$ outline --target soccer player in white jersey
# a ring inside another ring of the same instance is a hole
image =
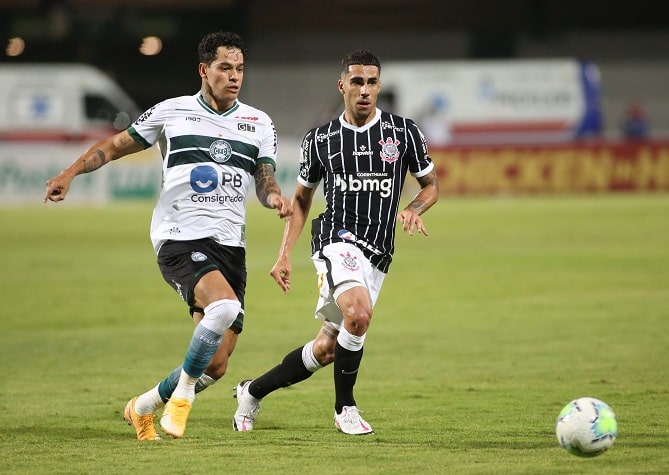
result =
[[[420,216],[439,199],[438,180],[423,135],[414,122],[376,107],[381,84],[381,64],[373,53],[364,50],[351,53],[343,59],[338,88],[344,103],[344,112],[329,123],[309,131],[304,138],[298,183],[292,200],[293,214],[286,224],[277,262],[270,272],[283,291],[287,292],[291,285],[290,253],[306,222],[317,186],[322,181],[326,204],[324,212],[312,221],[311,251],[318,278],[319,295],[315,314],[323,323],[315,339],[287,354],[281,363],[257,378],[240,382],[233,390],[239,406],[233,418],[233,429],[240,431],[251,431],[263,397],[275,390],[305,380],[322,367],[334,362],[334,424],[342,433],[357,435],[374,433],[372,427],[360,415],[353,393],[363,353],[363,346],[375,303],[394,254],[395,225],[398,220],[403,232],[428,234]],[[417,180],[421,189],[405,208],[399,211],[400,197],[407,171]]]
[[[160,424],[164,432],[177,439],[183,435],[196,392],[212,384],[224,374],[242,328],[246,278],[245,251],[245,216],[248,191],[253,177],[257,197],[264,207],[276,210],[281,219],[292,213],[291,202],[282,195],[274,175],[277,148],[275,127],[267,114],[238,100],[244,73],[245,45],[237,33],[215,32],[203,37],[198,47],[201,88],[197,94],[168,99],[149,109],[126,130],[95,144],[68,167],[47,182],[44,201],[63,201],[75,176],[93,171],[114,160],[145,149],[158,142],[163,158],[163,182],[151,223],[151,238],[163,277],[188,305],[196,326],[182,365],[152,389],[128,401],[123,416],[135,429],[139,440],[155,440],[160,438],[154,424],[154,414],[165,404]]]

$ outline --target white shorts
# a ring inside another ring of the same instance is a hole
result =
[[[341,325],[344,318],[336,302],[337,298],[345,291],[354,287],[359,286],[367,288],[373,308],[377,300],[386,274],[371,264],[358,247],[353,244],[341,242],[325,246],[322,251],[323,259],[320,253],[316,253],[312,257],[318,277],[318,286],[319,296],[315,314],[315,318],[333,323],[338,329]]]

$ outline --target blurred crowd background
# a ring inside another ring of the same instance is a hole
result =
[[[215,30],[233,30],[243,35],[248,45],[247,72],[242,99],[267,111],[274,119],[280,134],[300,136],[337,101],[335,85],[341,55],[355,48],[369,48],[385,60],[466,60],[534,58],[572,58],[592,60],[601,70],[605,136],[613,138],[622,134],[625,114],[643,114],[655,136],[666,136],[669,131],[669,18],[663,11],[663,1],[639,0],[633,1],[521,0],[492,1],[478,0],[187,0],[0,0],[0,29],[6,41],[21,37],[19,55],[10,41],[0,63],[49,62],[81,62],[96,65],[111,75],[144,109],[165,98],[195,92],[198,88],[196,45],[203,34]]]

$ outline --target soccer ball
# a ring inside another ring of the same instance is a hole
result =
[[[572,401],[563,408],[558,416],[556,426],[556,435],[561,446],[570,453],[582,457],[596,457],[612,447],[617,435],[617,421],[613,410],[605,403],[598,399],[590,397],[583,397]]]

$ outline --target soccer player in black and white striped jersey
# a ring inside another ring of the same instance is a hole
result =
[[[343,58],[338,88],[343,98],[345,109],[341,115],[327,124],[310,130],[304,138],[298,183],[292,200],[293,215],[287,220],[277,262],[270,273],[285,293],[291,287],[290,253],[306,222],[317,186],[322,181],[326,208],[312,223],[311,252],[318,276],[319,297],[315,315],[324,322],[315,339],[287,354],[281,363],[258,378],[243,381],[234,388],[239,407],[233,418],[233,429],[241,431],[251,431],[263,397],[278,389],[305,380],[322,367],[334,362],[335,411],[334,424],[342,433],[359,435],[374,433],[371,427],[360,415],[353,393],[363,353],[363,346],[375,303],[393,257],[396,220],[404,232],[429,235],[420,216],[439,200],[438,181],[423,134],[413,121],[376,108],[381,84],[381,63],[373,53],[361,49]],[[419,181],[420,191],[404,209],[399,210],[400,199],[407,172]]]

